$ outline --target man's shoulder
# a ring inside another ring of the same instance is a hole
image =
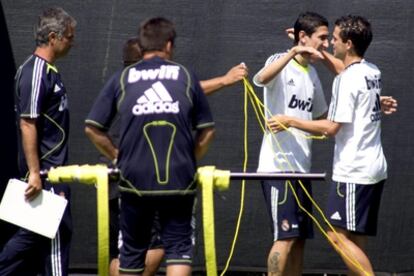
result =
[[[376,72],[380,73],[380,71],[377,65],[374,64],[363,59],[358,63],[353,64],[349,66],[348,70],[346,70],[344,71],[348,74],[357,74],[363,72]]]
[[[374,64],[365,60],[364,60],[360,63],[365,66],[365,71],[370,72],[372,74],[378,75],[382,73],[381,72],[377,65]]]
[[[362,65],[364,65],[370,68],[374,68],[378,70],[379,70],[377,65],[373,64],[375,63],[370,62],[365,59],[362,59],[360,63]]]
[[[368,62],[364,60],[359,63],[352,65],[345,70],[339,75],[336,77],[339,78],[341,82],[343,81],[351,84],[355,86],[361,84],[365,84],[365,80],[368,76],[368,78],[374,77],[379,79],[381,75],[381,73],[379,69],[375,64]]]
[[[26,82],[32,83],[33,80],[38,81],[42,79],[44,79],[47,74],[50,65],[44,60],[34,55],[31,55],[20,65],[16,73],[15,80],[19,82]],[[57,72],[57,69],[53,70]]]
[[[19,66],[19,71],[25,72],[29,72],[33,71],[33,67],[35,66],[36,57],[33,55],[31,55],[25,59],[23,63]]]
[[[195,71],[194,69],[189,66],[184,65],[178,62],[169,60],[166,60],[166,64],[170,65],[171,66],[177,66],[182,69],[179,70],[182,70],[186,72],[190,75],[193,76]]]

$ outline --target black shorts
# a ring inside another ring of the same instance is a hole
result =
[[[140,197],[134,194],[126,193],[121,193],[121,208],[120,225],[122,236],[122,245],[120,249],[120,271],[134,273],[138,273],[143,271],[145,263],[145,256],[151,241],[151,232],[153,225],[155,214],[158,214],[160,226],[160,235],[165,252],[166,264],[184,264],[192,265],[193,245],[192,240],[193,236],[192,221],[193,217],[194,195],[178,196],[148,196]]]
[[[109,199],[109,227],[110,225],[109,232],[109,244],[110,258],[111,260],[119,257],[119,249],[122,244],[122,238],[120,235],[119,219],[120,213],[119,206],[120,202],[120,198]],[[158,214],[155,214],[153,225],[151,232],[151,239],[149,249],[160,249],[164,247],[161,241],[160,230],[160,225],[159,218]]]
[[[376,236],[377,228],[378,214],[382,192],[385,181],[384,180],[374,184],[367,185],[363,184],[348,183],[332,182],[331,184],[326,213],[330,223],[335,226],[345,229],[351,232],[372,236]]]
[[[312,213],[312,205],[310,200],[305,193],[298,180],[272,180],[270,181],[262,181],[262,187],[267,208],[272,221],[271,227],[274,241],[295,238],[300,238],[304,239],[309,238],[313,238],[313,230],[311,218],[302,210],[300,208],[292,192],[291,188],[293,188],[297,195],[301,204],[308,212]],[[301,182],[310,195],[312,195],[311,182],[303,180]]]
[[[151,239],[149,247],[149,249],[160,249],[164,247],[161,240],[161,226],[158,213],[155,213],[153,224],[151,231]]]

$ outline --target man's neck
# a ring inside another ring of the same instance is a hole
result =
[[[159,57],[163,59],[169,59],[169,55],[166,52],[162,51],[152,51],[144,53],[143,58],[144,59],[150,59],[154,57]]]
[[[352,64],[355,63],[359,62],[364,58],[359,56],[353,55],[346,55],[344,58],[343,62],[345,67],[347,67]]]
[[[308,57],[301,54],[297,54],[296,56],[295,54],[294,60],[298,63],[304,67],[307,67],[309,63],[309,59]]]
[[[56,60],[57,58],[53,52],[50,48],[49,46],[44,46],[42,47],[37,47],[35,50],[34,54],[42,58],[48,62],[48,63],[53,64]]]

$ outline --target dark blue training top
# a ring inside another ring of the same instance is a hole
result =
[[[36,120],[37,134],[38,143],[39,147],[38,151],[41,169],[48,169],[53,166],[54,167],[63,165],[67,163],[68,149],[67,145],[69,128],[69,112],[67,108],[67,97],[66,90],[62,82],[61,77],[56,67],[40,57],[32,54],[18,69],[15,80],[16,104],[17,125],[19,126],[19,122],[20,118],[30,118]],[[28,171],[21,142],[21,134],[19,130],[19,171],[24,178]]]
[[[124,190],[137,192],[141,194],[172,194],[193,193],[195,188],[194,183],[194,177],[196,170],[196,163],[194,153],[194,130],[210,127],[214,124],[207,100],[197,78],[183,66],[174,62],[155,57],[150,59],[141,61],[114,74],[105,86],[96,100],[85,122],[99,128],[104,131],[108,130],[117,112],[119,113],[119,148],[118,165],[122,173]]]

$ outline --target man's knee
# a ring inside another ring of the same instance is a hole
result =
[[[329,239],[333,244],[337,246],[341,246],[341,244],[349,240],[350,240],[350,233],[346,229],[338,228],[334,227],[334,231],[330,229],[331,230],[327,230],[327,234],[329,238]]]
[[[284,249],[289,251],[295,246],[299,246],[302,242],[302,240],[297,238],[287,238],[289,239],[278,240],[274,241],[273,246],[273,248],[279,248]]]

